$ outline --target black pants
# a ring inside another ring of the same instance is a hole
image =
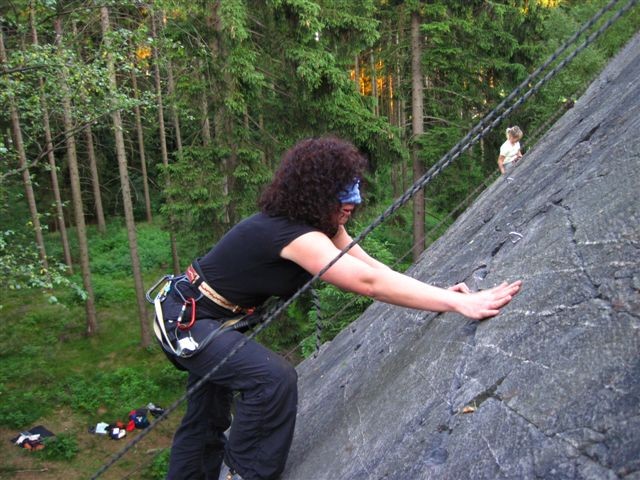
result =
[[[248,341],[200,387],[188,397],[187,411],[174,437],[167,480],[217,480],[222,459],[246,480],[269,480],[277,478],[284,468],[294,431],[297,408],[297,374],[292,365],[278,355],[256,342]],[[240,332],[228,331],[217,337],[201,351],[189,358],[177,358],[178,363],[189,371],[188,389],[214,369],[237,343],[246,339]],[[219,321],[202,319],[196,322],[190,333],[197,342],[220,325]],[[166,321],[181,304],[170,296],[162,303]],[[229,427],[232,392],[238,392],[235,401],[235,413],[227,441],[223,432]]]

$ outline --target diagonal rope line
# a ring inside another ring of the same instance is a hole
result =
[[[315,321],[316,325],[315,340],[315,351],[314,358],[318,355],[320,349],[321,343],[321,339],[323,327],[323,322],[321,316],[322,310],[319,296],[317,288],[312,288],[311,290],[313,309],[314,307],[316,317]]]
[[[265,315],[265,320],[255,328],[253,332],[238,342],[231,350],[214,368],[168,408],[133,440],[117,453],[90,478],[97,479],[151,432],[157,424],[164,420],[190,395],[201,387],[209,378],[247,343],[260,333],[318,280],[352,248],[360,242],[376,228],[403,206],[421,189],[464,152],[474,145],[511,113],[520,106],[569,63],[582,51],[599,37],[627,11],[637,4],[639,0],[631,0],[595,32],[588,37],[582,44],[548,73],[512,105],[485,127],[484,125],[506,104],[506,99],[486,116],[457,144],[440,160],[434,165],[401,196],[344,248],[324,267],[310,279],[293,295]],[[580,33],[596,23],[594,18],[599,18],[620,0],[614,0],[606,6],[581,29]],[[515,98],[522,88],[531,82],[533,77],[539,75],[543,69],[539,68],[522,83],[508,98]],[[557,50],[548,61],[544,65],[552,63],[559,54]],[[580,34],[573,36],[567,43],[573,43]],[[558,49],[564,51],[568,46]]]

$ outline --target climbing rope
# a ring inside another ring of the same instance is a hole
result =
[[[323,326],[321,315],[322,310],[319,296],[317,288],[311,288],[311,295],[313,307],[315,312],[316,320],[315,343],[315,348],[314,359],[318,354],[320,349]]]
[[[487,115],[459,142],[441,159],[434,165],[401,196],[344,248],[326,265],[306,282],[295,294],[266,313],[263,321],[249,334],[238,342],[225,357],[181,397],[168,407],[162,415],[156,419],[134,439],[118,452],[91,477],[92,480],[97,479],[140,442],[175,410],[190,395],[197,390],[242,347],[260,333],[318,280],[352,248],[359,243],[376,228],[403,206],[420,190],[458,157],[478,142],[512,112],[525,102],[579,54],[583,50],[598,38],[616,21],[630,9],[637,4],[639,0],[631,0],[595,32],[590,35],[585,41],[525,93],[510,107],[505,109],[503,113],[497,114],[563,52],[586,30],[595,24],[598,19],[621,0],[612,0],[591,19],[544,63],[514,90],[509,96]]]

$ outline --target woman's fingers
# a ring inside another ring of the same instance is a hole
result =
[[[510,284],[504,282],[490,290],[497,296],[502,296],[507,295],[512,297],[518,292],[521,286],[522,281],[518,280]]]
[[[510,283],[504,282],[497,286],[474,294],[477,298],[477,302],[476,307],[469,317],[479,320],[496,316],[500,311],[500,309],[507,305],[519,291],[522,284],[520,280]]]
[[[514,296],[518,293],[521,285],[521,281],[517,281],[510,284],[504,283],[495,288],[494,295],[495,295],[494,299],[496,299],[495,308],[501,308],[510,302]]]

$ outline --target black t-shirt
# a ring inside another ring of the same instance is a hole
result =
[[[258,213],[240,222],[225,234],[215,246],[204,256],[198,260],[202,272],[208,284],[228,301],[243,307],[258,307],[271,296],[288,297],[292,295],[312,277],[308,272],[295,263],[280,257],[280,251],[292,241],[302,235],[317,230],[311,226],[293,221],[283,217],[273,217],[262,213]],[[209,310],[218,310],[207,299],[203,299]]]

